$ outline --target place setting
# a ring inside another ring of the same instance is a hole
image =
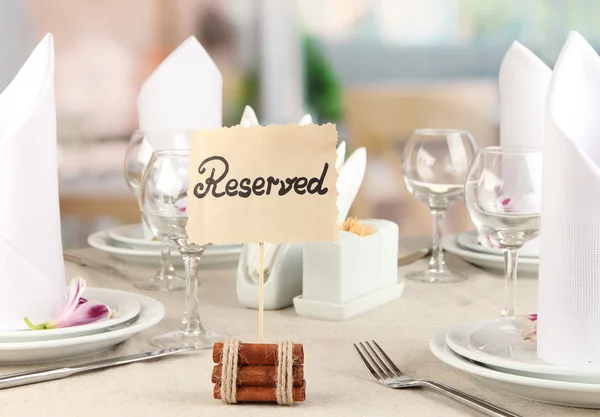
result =
[[[600,57],[579,33],[570,33],[553,71],[521,44],[514,43],[505,55],[500,71],[501,133],[499,146],[478,147],[476,138],[465,129],[425,128],[414,130],[403,149],[401,170],[406,188],[429,208],[433,217],[433,245],[398,260],[402,239],[396,222],[352,217],[351,210],[367,170],[367,149],[358,147],[346,157],[346,141],[340,141],[336,124],[314,122],[308,113],[296,123],[262,125],[249,105],[236,126],[221,127],[222,77],[199,40],[190,36],[145,80],[138,98],[139,128],[132,134],[124,159],[124,177],[140,209],[140,223],[115,226],[88,236],[89,248],[74,251],[71,260],[62,248],[58,194],[54,92],[54,41],[46,35],[0,98],[0,110],[11,109],[15,122],[6,128],[0,119],[0,178],[19,178],[0,183],[7,198],[0,200],[0,366],[12,371],[0,373],[0,390],[47,382],[89,372],[167,357],[163,363],[94,374],[94,386],[107,387],[106,403],[123,394],[118,380],[138,381],[124,400],[164,401],[164,394],[179,404],[184,396],[196,411],[247,413],[261,403],[260,412],[292,406],[305,411],[342,405],[377,414],[368,398],[377,394],[396,411],[411,398],[393,390],[418,387],[434,390],[483,415],[518,417],[498,391],[538,402],[582,408],[600,408],[600,290],[599,277],[600,200],[591,192],[600,185],[600,151],[595,144],[600,130],[592,112],[573,113],[580,100],[600,108]],[[119,274],[106,270],[83,279],[64,266],[80,255],[92,262],[103,251],[127,265]],[[462,200],[476,229],[442,237],[447,210]],[[510,407],[504,407],[452,381],[446,367],[474,376]],[[537,307],[520,305],[520,274],[539,276],[526,282],[537,290]],[[449,253],[482,268],[455,268],[445,261]],[[440,374],[422,379],[418,361]],[[488,318],[482,313],[502,297],[502,306]],[[75,392],[90,381],[82,377],[66,388]],[[503,270],[504,283],[485,269]],[[432,407],[436,397],[423,397]],[[401,363],[395,356],[409,352]],[[376,380],[368,386],[362,377]]]
[[[532,53],[520,44],[516,43],[505,57],[499,76],[500,110],[500,146],[503,152],[506,148],[542,148],[544,111],[544,106],[551,70]],[[460,146],[460,136],[470,136],[469,132],[454,131],[440,132],[426,130],[414,132],[407,147],[418,145],[416,141],[420,135],[423,141],[434,142],[447,135],[449,144],[438,145],[429,143],[416,149],[426,148],[430,156],[436,157],[436,152],[445,152],[441,156],[450,154],[447,165],[436,173],[441,181],[427,187],[447,187],[442,200],[446,209],[446,204],[452,205],[462,197],[463,178],[474,159],[473,145],[469,143]],[[505,266],[503,249],[493,237],[483,231],[472,230],[457,233],[443,237],[437,236],[433,242],[441,240],[441,245],[445,251],[457,256],[474,265],[491,270],[503,271]],[[537,276],[539,269],[540,247],[539,238],[527,240],[519,250],[518,263],[519,271],[530,276]],[[421,184],[418,172],[423,172],[425,165],[432,163],[426,159],[411,159],[418,151],[407,148],[403,172],[405,180],[410,191],[419,198],[419,190],[413,188],[412,183]],[[508,176],[505,180],[513,182],[518,181],[519,171],[503,174]],[[524,75],[519,65],[523,61],[532,66]],[[507,209],[511,210],[511,201],[508,197],[498,203],[505,204]],[[461,148],[465,149],[465,156],[453,155]],[[432,210],[436,209],[434,201],[426,201]],[[507,162],[519,166],[520,161]],[[442,180],[451,183],[441,185]],[[485,160],[482,169],[487,168]],[[444,166],[440,163],[433,166]]]
[[[61,240],[58,200],[56,133],[54,126],[55,113],[53,96],[54,57],[53,38],[48,34],[35,49],[8,89],[0,97],[0,108],[12,108],[14,123],[8,130],[1,130],[0,142],[6,153],[23,159],[15,164],[4,161],[2,178],[19,177],[19,181],[6,181],[2,183],[4,195],[13,197],[4,199],[0,219],[0,336],[0,365],[30,364],[59,361],[94,354],[116,345],[153,326],[162,320],[165,313],[163,305],[152,298],[133,292],[102,288],[87,287],[85,280],[79,277],[66,277]],[[29,172],[30,166],[36,167],[34,176]],[[15,102],[23,103],[21,107],[13,107]]]
[[[504,307],[498,317],[454,326],[438,331],[430,340],[430,350],[439,360],[452,367],[472,375],[491,387],[521,397],[557,405],[593,408],[600,408],[600,365],[598,353],[599,340],[595,331],[599,304],[597,254],[597,201],[588,190],[598,181],[597,150],[591,144],[597,129],[593,116],[574,117],[567,109],[583,100],[598,100],[593,93],[600,84],[600,57],[579,33],[571,31],[553,71],[521,44],[515,43],[506,54],[500,72],[501,106],[518,107],[527,115],[520,127],[512,125],[511,112],[507,112],[507,122],[501,117],[501,146],[480,149],[465,176],[464,195],[466,207],[478,231],[455,235],[456,246],[491,256],[493,251],[502,251],[506,278]],[[521,272],[523,264],[516,260],[531,259],[538,251],[539,281],[537,312],[519,311],[517,271]],[[530,148],[509,144],[511,137],[533,138],[530,144],[539,146]],[[526,89],[529,102],[511,90],[513,84]],[[583,67],[594,70],[579,77]],[[486,267],[482,264],[465,256],[465,260]]]
[[[133,196],[138,200],[143,173],[154,151],[180,149],[189,149],[191,133],[199,127],[213,128],[221,125],[222,76],[202,47],[194,37],[189,37],[149,76],[142,86],[137,101],[139,128],[130,137],[124,160],[124,174],[127,185]],[[87,240],[89,245],[122,261],[142,265],[160,265],[160,269],[150,276],[135,281],[134,286],[139,289],[153,291],[176,291],[185,289],[185,277],[176,269],[183,269],[184,261],[176,246],[168,239],[158,240],[144,219],[140,208],[140,223],[117,226],[92,233]],[[212,245],[206,250],[201,268],[219,268],[225,266],[235,266],[242,250],[242,244]],[[188,68],[194,68],[196,72],[189,72]]]

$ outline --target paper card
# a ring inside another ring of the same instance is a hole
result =
[[[338,192],[336,186],[338,173],[335,167],[337,132],[334,124],[301,126],[295,125],[278,125],[224,128],[195,131],[191,139],[188,203],[187,210],[189,219],[187,225],[188,241],[199,244],[211,243],[216,244],[252,242],[288,243],[338,240],[337,213],[336,203]]]

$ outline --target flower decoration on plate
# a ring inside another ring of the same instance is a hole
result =
[[[86,299],[82,295],[86,287],[86,282],[82,277],[77,277],[71,281],[69,294],[65,305],[59,315],[54,319],[46,323],[34,325],[27,317],[23,319],[31,330],[38,330],[78,326],[98,321],[112,316],[113,312],[108,305],[100,302]]]
[[[528,314],[527,317],[528,322],[525,328],[522,333],[522,336],[524,340],[528,340],[537,341],[537,314]]]

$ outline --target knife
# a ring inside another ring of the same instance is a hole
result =
[[[431,255],[433,249],[429,248],[423,248],[421,249],[408,255],[399,258],[398,261],[398,267],[404,266]]]
[[[187,351],[191,348],[175,348],[171,349],[159,350],[124,356],[97,361],[84,364],[66,367],[54,367],[16,373],[11,374],[0,377],[0,389],[4,389],[47,381],[65,378],[76,374],[99,369],[121,365],[153,359]]]
[[[84,259],[68,253],[63,253],[63,258],[65,261],[74,263],[80,266],[89,268],[101,271],[101,272],[124,276],[119,270],[114,267],[98,262],[92,260]]]

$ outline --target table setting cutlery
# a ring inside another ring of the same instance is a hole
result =
[[[156,359],[188,351],[188,348],[175,348],[171,349],[158,350],[118,357],[92,362],[64,367],[52,367],[0,376],[0,389],[5,389],[43,382],[61,379],[78,374],[116,366]]]
[[[412,253],[398,258],[398,267],[405,266],[417,261],[426,257],[431,256],[432,252],[432,248],[423,248]]]
[[[63,259],[68,262],[70,262],[83,267],[95,270],[101,272],[119,276],[124,277],[123,273],[115,267],[98,261],[92,260],[64,252],[63,253]]]
[[[366,341],[353,345],[362,362],[378,383],[388,388],[397,389],[423,387],[430,388],[474,409],[479,411],[488,416],[497,417],[518,417],[518,415],[480,399],[441,383],[430,380],[415,380],[403,373],[375,341],[370,342]]]

